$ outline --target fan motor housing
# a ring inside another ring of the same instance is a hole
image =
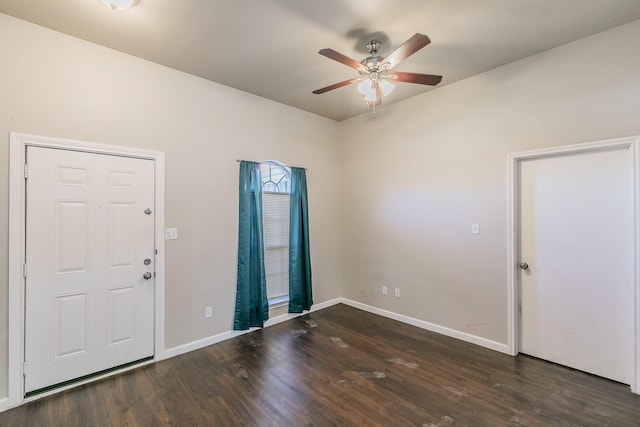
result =
[[[382,62],[383,58],[379,56],[375,55],[373,55],[368,57],[361,61],[361,63],[366,69],[369,72],[377,71],[381,62]]]

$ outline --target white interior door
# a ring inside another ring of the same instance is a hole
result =
[[[26,187],[26,257],[27,271],[25,297],[25,393],[41,389],[152,356],[154,337],[154,162],[150,160],[29,146],[27,150],[28,177]]]
[[[628,384],[633,381],[634,346],[634,241],[633,156],[630,148],[617,148],[606,151],[597,151],[527,160],[520,163],[520,258],[529,268],[520,270],[521,320],[520,350],[527,354]]]

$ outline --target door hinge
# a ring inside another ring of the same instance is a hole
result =
[[[28,177],[28,166],[26,163],[24,166],[24,178],[27,179]]]
[[[23,274],[24,278],[27,278],[27,265],[25,262],[23,265]]]
[[[23,376],[26,376],[27,365],[26,362],[23,362]]]

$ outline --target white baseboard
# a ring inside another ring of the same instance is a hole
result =
[[[449,328],[389,311],[372,306],[347,299],[341,297],[341,302],[347,305],[375,314],[405,323],[427,330],[474,344],[506,354],[510,354],[508,345]]]
[[[0,398],[0,412],[2,412],[8,409],[9,400],[6,396],[5,398]]]
[[[218,343],[243,334],[249,331],[227,331],[218,334],[167,349],[160,355],[156,355],[155,360],[158,361],[167,359],[189,352],[211,345]]]
[[[313,305],[309,311],[304,313],[287,313],[270,319],[265,322],[265,327],[272,326],[279,323],[313,312],[338,304],[342,302],[342,298],[337,298]]]
[[[474,335],[396,313],[344,298],[337,298],[314,305],[309,312],[313,312],[341,303],[375,314],[447,336],[477,345],[506,354],[510,354],[508,345]],[[168,349],[164,351],[162,355],[156,355],[156,361],[170,358],[233,338],[255,330],[258,328],[252,328],[245,331],[228,331]],[[300,316],[307,313],[287,313],[265,321],[265,327],[272,326]]]
[[[159,361],[173,357],[211,345],[257,330],[259,328],[253,328],[243,331],[228,331],[178,346],[170,348],[165,350],[162,355],[156,355],[155,361]],[[288,313],[274,317],[266,321],[264,327],[272,326],[300,316],[338,304],[342,302],[342,298],[336,298],[324,302],[313,305],[309,311],[304,313]]]

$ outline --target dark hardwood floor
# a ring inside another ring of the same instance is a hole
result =
[[[312,426],[635,426],[640,426],[640,396],[632,394],[628,386],[525,356],[512,357],[342,305],[337,305],[308,315],[161,362],[38,400],[0,414],[0,426]]]

